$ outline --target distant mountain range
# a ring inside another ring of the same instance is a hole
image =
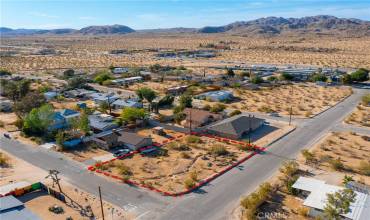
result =
[[[143,34],[152,33],[202,33],[206,34],[223,33],[227,33],[245,36],[275,36],[289,34],[310,34],[323,35],[360,36],[370,36],[370,21],[366,21],[358,19],[353,19],[339,18],[327,15],[320,15],[316,16],[297,18],[267,17],[249,21],[240,21],[222,26],[209,26],[197,29],[198,28],[177,28],[159,29],[135,30],[129,27],[122,25],[90,26],[78,30],[74,29],[54,29],[50,30],[34,29],[12,29],[4,27],[0,27],[0,35],[5,36],[38,35],[43,35],[47,34],[52,35],[70,35],[74,34],[79,35],[111,35],[120,34],[139,33]]]

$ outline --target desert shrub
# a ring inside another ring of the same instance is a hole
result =
[[[288,179],[288,180],[284,182],[285,186],[286,189],[288,193],[293,195],[297,195],[297,193],[298,193],[296,189],[292,187],[294,183],[295,183],[298,178],[298,176],[293,176],[293,177]]]
[[[185,159],[190,159],[191,157],[188,153],[184,152],[181,152],[181,157]]]
[[[196,183],[193,179],[186,179],[184,182],[184,186],[188,189],[190,189],[194,187]]]
[[[262,106],[258,108],[258,111],[268,113],[274,112],[273,109],[269,108],[271,107],[266,106]]]
[[[132,175],[132,173],[131,169],[127,166],[121,163],[116,163],[115,165],[118,170],[118,171],[120,175],[128,176]]]
[[[229,115],[230,117],[241,114],[242,112],[239,110],[236,110],[232,111]]]
[[[189,173],[189,177],[194,181],[198,181],[198,172],[195,170],[194,170]]]
[[[361,161],[358,167],[359,170],[361,174],[365,175],[370,176],[370,162],[366,161]]]
[[[217,104],[213,105],[210,109],[210,112],[214,113],[218,113],[223,111],[226,107],[225,105],[221,104]]]
[[[244,214],[247,219],[255,219],[255,213],[258,207],[265,201],[269,198],[273,190],[273,187],[268,183],[262,183],[259,187],[259,189],[246,197],[243,198],[240,203],[241,205],[246,211]]]
[[[297,213],[302,216],[307,217],[309,213],[309,209],[306,207],[300,207],[297,209]]]
[[[204,105],[202,109],[206,111],[208,111],[212,108],[211,107],[209,104],[205,104],[207,105]]]
[[[303,157],[305,158],[305,162],[308,163],[312,163],[316,161],[316,159],[313,153],[312,153],[306,149],[305,149],[301,151]]]
[[[368,95],[364,95],[362,98],[362,104],[365,106],[370,105],[370,94],[366,94]]]
[[[3,128],[4,126],[4,122],[2,121],[0,121],[0,127]]]
[[[177,142],[171,142],[167,144],[167,147],[170,149],[180,151],[185,151],[190,149],[189,147],[183,144],[181,144]]]
[[[193,143],[201,143],[201,141],[200,137],[194,135],[190,135],[186,137],[186,141],[188,144]]]
[[[341,161],[340,158],[336,158],[338,159],[330,159],[328,162],[332,169],[337,170],[335,171],[342,170],[344,169],[344,165]]]
[[[226,146],[220,145],[215,145],[210,148],[210,153],[215,156],[219,156],[226,155],[229,153],[225,147]]]
[[[5,154],[0,152],[0,165],[1,167],[5,167],[5,166],[9,165],[9,159]]]
[[[285,175],[285,176],[290,178],[291,177],[295,174],[296,174],[299,168],[299,166],[297,162],[295,161],[285,161],[282,166],[279,170],[281,173]]]

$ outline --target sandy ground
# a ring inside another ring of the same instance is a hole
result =
[[[255,112],[277,112],[283,115],[289,115],[290,110],[290,106],[292,106],[292,114],[297,117],[308,117],[316,114],[332,106],[345,97],[351,94],[351,89],[347,87],[324,87],[309,83],[298,83],[298,84],[278,86],[278,87],[262,89],[257,91],[251,91],[239,89],[234,89],[234,95],[240,98],[240,101],[229,104],[229,108]]]
[[[145,136],[149,136],[152,138],[153,142],[156,142],[161,144],[164,142],[162,141],[167,141],[171,138],[175,138],[179,136],[180,135],[185,135],[182,133],[171,130],[165,129],[163,129],[166,134],[166,136],[162,136],[154,133],[152,129],[150,128],[146,128],[148,129],[142,129],[137,131],[138,134],[141,135]]]
[[[361,104],[359,104],[351,115],[345,119],[345,123],[362,126],[366,127],[370,127],[370,108],[369,106],[365,106]]]
[[[338,184],[342,182],[342,177],[346,174],[354,177],[356,181],[364,182],[365,184],[370,185],[370,176],[361,175],[358,168],[361,161],[365,161],[370,162],[369,159],[370,146],[369,141],[365,140],[366,136],[365,135],[348,132],[333,132],[328,134],[325,138],[321,139],[310,151],[313,152],[316,158],[319,159],[319,163],[317,163],[316,171],[315,172],[333,184]],[[340,161],[344,164],[345,170],[339,172],[333,170],[327,162],[325,162],[325,157],[335,159],[340,158]],[[304,164],[302,156],[298,158],[301,164]]]
[[[296,64],[341,67],[361,67],[370,68],[370,56],[369,51],[370,37],[355,38],[319,37],[289,37],[253,38],[220,34],[209,35],[205,34],[153,35],[139,35],[131,34],[126,36],[84,37],[77,36],[61,37],[56,36],[42,37],[41,43],[39,37],[26,36],[28,37],[3,38],[2,44],[9,46],[21,46],[37,48],[52,47],[62,54],[42,56],[35,56],[15,48],[11,49],[19,52],[18,56],[3,57],[0,63],[2,67],[13,70],[23,70],[66,67],[108,67],[109,65],[126,66],[148,65],[158,63],[165,65],[180,65],[200,67],[204,65],[212,65],[212,61],[234,61],[256,63],[283,64]],[[145,49],[156,49],[161,48],[166,50],[181,49],[191,50],[200,49],[198,44],[217,43],[221,41],[232,41],[231,50],[217,51],[217,57],[210,59],[192,59],[188,60],[176,59],[161,59],[156,57],[156,52],[145,51]],[[111,55],[106,52],[117,48],[121,49],[136,50],[124,55]],[[316,51],[309,48],[321,49],[324,51]],[[38,40],[37,46],[33,43]]]
[[[150,88],[156,92],[160,95],[166,95],[166,90],[169,88],[178,86],[182,85],[182,83],[178,81],[172,81],[156,82],[146,81],[148,82],[135,83],[131,85],[126,89],[130,90],[135,91],[140,88],[145,87],[146,87]]]
[[[90,219],[85,217],[80,216],[78,208],[73,208],[73,206],[64,204],[52,197],[47,195],[36,196],[28,195],[23,198],[26,202],[26,206],[44,219],[65,219],[65,217],[71,216],[75,219]],[[48,174],[47,172],[36,167],[24,161],[19,159],[12,155],[7,154],[10,159],[10,166],[6,168],[2,168],[0,171],[0,186],[21,181],[25,181],[31,183],[42,181],[42,182],[52,188],[52,184],[50,179],[44,179]],[[64,192],[72,199],[83,207],[90,205],[97,219],[101,219],[100,204],[99,199],[95,196],[85,192],[70,184],[62,177],[61,185]],[[113,214],[115,219],[133,219],[133,216],[129,213],[125,212],[125,215],[121,208],[114,206],[108,203],[104,202],[104,208],[106,217],[111,217],[112,207],[114,208]],[[48,211],[49,206],[54,205],[62,205],[66,213],[62,215],[56,215]],[[58,190],[56,186],[54,186],[54,190]]]
[[[196,172],[198,180],[204,179],[215,173],[220,171],[231,163],[236,161],[247,155],[246,153],[240,150],[234,145],[222,143],[210,138],[205,137],[201,137],[201,143],[196,143],[188,144],[184,137],[173,142],[190,147],[186,150],[175,150],[170,147],[170,144],[167,144],[162,147],[162,152],[167,152],[165,156],[149,155],[143,156],[139,154],[134,155],[133,157],[115,161],[104,168],[108,171],[120,176],[119,170],[116,166],[127,166],[132,173],[131,179],[166,191],[175,192],[179,192],[185,190],[184,181],[189,178],[189,173]],[[225,147],[230,154],[223,156],[212,156],[208,151],[213,145],[221,145]]]
[[[77,161],[82,162],[93,158],[93,157],[105,155],[111,153],[109,152],[99,148],[84,147],[80,147],[72,150],[67,150],[60,153],[62,153],[67,156]]]

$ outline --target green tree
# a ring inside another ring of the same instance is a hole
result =
[[[46,100],[43,94],[41,94],[37,92],[31,92],[26,96],[25,96],[19,101],[14,104],[14,111],[19,118],[22,118],[32,110],[32,109],[37,108],[45,104]]]
[[[263,79],[261,77],[257,76],[252,76],[254,77],[251,77],[250,81],[254,84],[258,84],[263,83]]]
[[[351,84],[352,83],[352,79],[351,75],[347,74],[345,74],[342,79],[342,83],[345,84]]]
[[[369,70],[362,68],[361,68],[356,71],[352,73],[351,72],[351,77],[352,81],[361,82],[369,80]]]
[[[101,73],[100,71],[94,79],[94,82],[99,83],[101,85],[102,85],[104,81],[105,81],[113,79],[113,77],[109,72],[105,71],[101,71]]]
[[[356,201],[356,195],[353,190],[349,189],[343,189],[331,194],[327,194],[327,200],[326,204],[324,208],[324,213],[327,218],[331,220],[338,220],[342,219],[341,215],[347,214],[350,210],[350,204]]]
[[[72,77],[74,77],[75,73],[76,72],[72,69],[67,69],[69,70],[65,70],[63,73],[63,77],[64,79],[68,79]]]
[[[281,79],[284,80],[290,81],[294,79],[294,76],[288,73],[284,72],[281,74]]]
[[[60,130],[59,130],[56,135],[55,138],[56,143],[59,147],[63,148],[64,147],[64,143],[66,140],[66,136],[64,131]]]
[[[137,90],[136,89],[136,93],[139,97],[139,98],[143,100],[144,99],[148,101],[150,105],[149,106],[149,110],[151,110],[152,102],[157,96],[156,92],[149,88],[145,87],[144,87],[142,88],[141,88]]]
[[[146,118],[147,117],[147,113],[144,109],[140,109],[131,107],[128,107],[123,109],[120,116],[120,120],[124,122],[134,122],[139,119],[141,120]]]
[[[30,113],[24,118],[23,125],[23,131],[27,134],[42,135],[46,133],[49,127],[53,121],[54,110],[52,106],[48,104],[45,104],[41,106],[42,107],[32,109]]]
[[[232,70],[234,69],[228,68],[227,67],[226,72],[227,76],[232,77],[236,76],[235,75],[234,71]]]
[[[88,115],[84,112],[83,112],[80,117],[79,122],[79,129],[85,133],[86,135],[90,130],[89,122],[88,118]]]
[[[19,80],[21,81],[16,81],[4,80],[2,79],[0,83],[0,86],[2,89],[3,94],[11,99],[15,102],[20,99],[24,97],[30,90],[30,87],[31,81],[27,79]]]
[[[107,112],[110,108],[110,104],[108,102],[104,101],[105,102],[101,102],[99,105],[100,112],[101,110],[102,112],[107,113]]]
[[[70,89],[82,88],[86,87],[87,80],[84,78],[80,76],[76,76],[76,77],[69,78],[67,82],[67,88]]]
[[[182,95],[181,95],[179,99],[179,105],[184,108],[188,108],[186,107],[191,108],[192,106],[192,97],[189,95],[184,95],[186,94]]]
[[[350,182],[355,180],[353,178],[352,176],[345,175],[343,178],[342,184],[343,183],[345,185]]]
[[[326,82],[328,78],[323,74],[319,73],[315,74],[311,77],[311,79],[314,83],[315,82],[319,81],[324,82]]]
[[[0,71],[0,76],[4,76],[8,75],[9,76],[13,74],[9,71],[5,69],[1,68]]]

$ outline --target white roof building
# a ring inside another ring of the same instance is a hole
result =
[[[297,181],[293,184],[293,188],[309,192],[309,194],[304,201],[303,205],[307,206],[316,210],[324,210],[327,200],[327,194],[331,194],[343,189],[345,188],[343,187],[327,184],[323,181],[311,178],[303,177],[299,177]],[[370,215],[370,195],[365,194],[360,192],[354,191],[356,195],[356,201],[350,205],[350,212],[342,216],[347,219],[358,220],[368,220]]]

